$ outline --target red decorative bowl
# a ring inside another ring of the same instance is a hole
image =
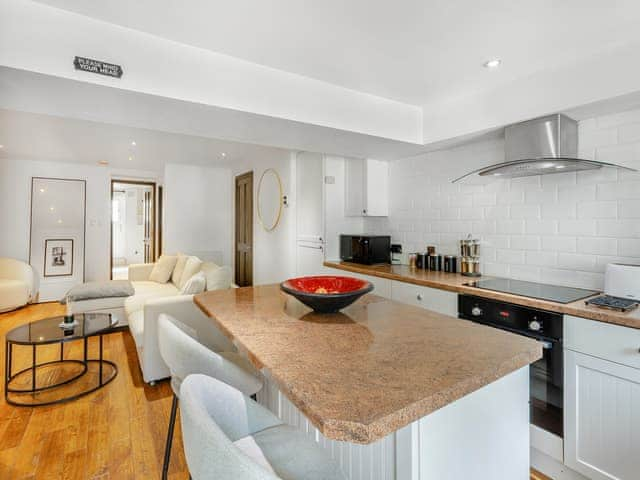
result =
[[[309,276],[289,279],[280,284],[280,288],[317,312],[326,313],[335,313],[351,304],[363,295],[373,290],[373,283],[351,277],[341,276]]]

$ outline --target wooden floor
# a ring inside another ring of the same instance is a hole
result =
[[[134,343],[127,331],[104,336],[104,356],[117,364],[119,372],[114,381],[102,389],[80,399],[61,405],[35,408],[27,407],[13,407],[6,404],[3,390],[0,400],[0,479],[114,479],[160,479],[166,431],[171,403],[171,390],[166,380],[151,388],[143,383],[138,366]],[[16,311],[0,315],[0,336],[3,340],[8,330],[33,320],[62,314],[64,310],[59,304],[50,303],[30,306]],[[178,420],[169,475],[171,479],[188,479],[188,473],[182,449],[181,435]],[[31,351],[28,347],[14,347],[14,371],[29,364]],[[38,348],[38,361],[55,360],[59,354],[59,346],[47,346]],[[65,350],[65,358],[79,358],[81,354],[81,342],[75,342]],[[532,470],[531,480],[551,480]],[[90,341],[90,352],[96,352],[97,338]],[[4,359],[4,340],[0,345]],[[4,376],[4,361],[0,367]]]

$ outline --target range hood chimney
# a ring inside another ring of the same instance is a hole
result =
[[[634,171],[634,169],[618,165],[586,159],[578,159],[578,125],[576,121],[562,114],[555,114],[508,126],[505,129],[505,161],[473,171],[453,181],[454,183],[473,174],[477,174],[481,176],[494,176],[504,178],[512,178],[537,175],[599,169],[603,167],[611,167]]]

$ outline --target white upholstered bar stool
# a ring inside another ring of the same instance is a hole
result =
[[[340,468],[320,446],[301,431],[283,423],[271,412],[231,386],[210,377],[195,374],[187,377],[181,385],[181,420],[185,453],[190,473],[194,480],[277,480],[347,480]]]
[[[181,383],[188,375],[196,373],[202,374],[215,378],[232,386],[247,395],[255,395],[263,387],[263,380],[261,375],[246,358],[234,352],[214,352],[203,345],[187,333],[188,329],[177,320],[169,315],[161,314],[158,319],[158,338],[160,353],[171,373],[171,386],[174,393],[166,443],[162,478],[167,479],[176,416]]]

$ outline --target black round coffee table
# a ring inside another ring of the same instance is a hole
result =
[[[103,335],[116,331],[117,320],[109,314],[97,313],[84,313],[74,315],[74,325],[63,328],[59,325],[64,322],[64,317],[53,317],[36,321],[15,328],[6,333],[5,364],[5,398],[8,404],[19,406],[41,406],[61,403],[79,398],[101,388],[112,381],[117,376],[117,366],[112,362],[103,359]],[[13,345],[31,346],[31,365],[13,373]],[[59,359],[38,364],[36,348],[41,345],[60,344]],[[64,359],[64,344],[76,340],[83,340],[83,352],[82,359]],[[88,339],[94,336],[99,336],[99,357],[95,359],[88,359]],[[78,392],[68,387],[79,383],[84,383]],[[58,398],[55,394],[56,389],[62,389],[66,392]],[[88,375],[92,376],[89,382],[77,382]],[[45,377],[45,381],[37,382],[39,372]],[[57,375],[63,370],[71,370],[61,375]]]

